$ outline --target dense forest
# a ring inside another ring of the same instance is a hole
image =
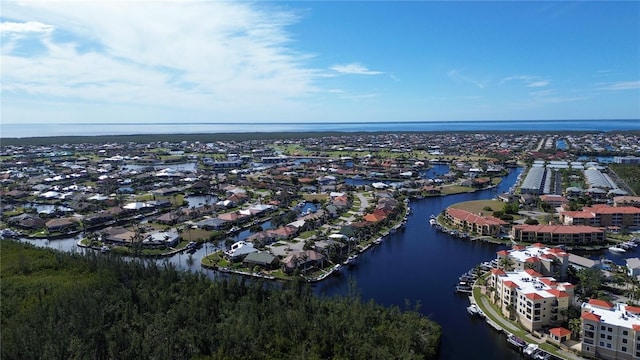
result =
[[[362,302],[355,291],[348,296],[331,298],[315,296],[306,283],[294,282],[281,286],[258,281],[233,278],[213,282],[204,275],[182,272],[170,266],[160,266],[152,262],[126,261],[116,256],[70,254],[3,239],[0,243],[1,325],[1,359],[295,359],[436,359],[441,333],[437,324],[412,309],[385,308],[372,302]]]

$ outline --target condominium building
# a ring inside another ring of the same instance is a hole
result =
[[[503,226],[506,226],[508,223],[502,220],[492,216],[487,217],[475,214],[465,210],[454,208],[447,208],[445,212],[445,218],[458,228],[466,232],[471,232],[485,236],[496,235],[500,233]]]
[[[606,240],[604,230],[593,226],[581,225],[513,225],[510,235],[512,239],[518,242],[536,243],[536,242],[554,245],[568,245],[566,246],[603,244]]]
[[[549,247],[541,243],[536,243],[527,247],[517,245],[509,250],[502,250],[497,252],[497,261],[499,265],[505,261],[504,258],[509,258],[508,262],[511,264],[509,270],[523,271],[528,269],[532,269],[544,276],[551,276],[562,279],[566,277],[569,264],[569,254],[562,249],[557,247]]]
[[[567,282],[557,282],[553,277],[545,277],[532,269],[509,272],[493,268],[488,281],[488,286],[492,293],[489,297],[500,309],[505,317],[517,320],[525,328],[531,332],[550,326],[557,326],[566,320],[565,316],[574,296],[574,285]]]
[[[561,222],[566,225],[586,225],[602,227],[640,228],[640,208],[632,206],[618,206],[614,207],[601,204],[589,207],[585,207],[582,211],[560,211],[560,218]]]
[[[640,359],[640,308],[621,303],[613,304],[603,300],[592,299],[587,302],[583,303],[581,309],[581,316],[582,324],[581,329],[583,337],[582,348],[582,353],[601,359]]]

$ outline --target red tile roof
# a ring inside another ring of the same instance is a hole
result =
[[[550,333],[555,336],[560,338],[571,334],[571,331],[565,328],[561,327],[556,327],[558,328],[553,328],[549,330]]]
[[[549,289],[551,290],[547,290],[547,292],[553,295],[557,298],[560,298],[569,297],[569,294],[564,291],[563,291],[556,289]]]
[[[504,270],[495,268],[492,268],[491,271],[492,274],[497,275],[504,275],[506,274]]]
[[[491,216],[489,217],[485,217],[474,214],[465,210],[454,208],[447,208],[447,213],[451,216],[459,220],[465,221],[471,223],[482,226],[487,225],[495,225],[493,226],[507,225],[507,222]]]
[[[603,229],[585,225],[516,225],[512,228],[525,232],[543,233],[564,234],[572,234],[595,233],[601,233],[605,231]]]
[[[581,318],[587,320],[596,322],[600,322],[600,316],[589,312],[584,312],[583,314],[582,312]]]
[[[543,298],[540,294],[533,292],[535,293],[531,293],[525,294],[526,297],[533,300],[543,299]]]
[[[637,332],[640,331],[640,324],[633,324],[632,326],[633,330]]]
[[[626,306],[625,309],[627,312],[636,313],[634,314],[639,314],[640,312],[640,307],[628,306]]]
[[[588,303],[593,306],[594,306],[606,309],[612,309],[614,305],[611,303],[607,301],[599,299],[590,299]]]

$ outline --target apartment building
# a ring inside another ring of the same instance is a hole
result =
[[[601,359],[640,359],[640,308],[621,303],[613,304],[603,300],[592,299],[586,302],[581,305],[582,337],[582,353]]]
[[[640,208],[632,206],[618,206],[614,207],[607,205],[601,204],[589,207],[585,207],[582,211],[561,211],[559,216],[562,223],[566,225],[586,225],[602,227],[640,228]]]
[[[605,232],[603,229],[587,225],[514,225],[511,230],[510,237],[517,242],[538,243],[543,243],[553,245],[566,245],[568,246],[601,244],[605,243]]]
[[[508,223],[502,220],[492,216],[487,217],[475,214],[465,210],[454,208],[447,208],[445,212],[445,218],[449,221],[456,227],[466,232],[470,232],[485,236],[498,235],[501,231],[502,227],[508,225]]]
[[[532,269],[544,276],[551,276],[562,279],[566,277],[569,264],[569,254],[562,249],[557,247],[549,247],[541,243],[536,243],[527,247],[517,245],[509,250],[502,250],[497,252],[497,260],[498,264],[503,263],[506,256],[510,259],[511,268],[507,270],[523,271],[528,269]]]
[[[561,324],[574,296],[574,285],[567,282],[558,282],[552,277],[545,277],[532,269],[505,272],[504,270],[493,268],[488,281],[488,288],[492,289],[492,294],[489,298],[496,303],[505,317],[516,320],[531,333],[544,327],[557,326]]]

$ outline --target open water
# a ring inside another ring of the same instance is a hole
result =
[[[502,121],[428,121],[406,122],[375,122],[371,123],[359,122],[333,123],[329,122],[293,123],[135,123],[104,123],[58,124],[49,123],[35,124],[0,124],[0,138],[59,136],[85,136],[108,135],[151,134],[237,133],[248,132],[321,132],[325,131],[358,132],[398,131],[411,132],[464,131],[591,131],[640,130],[640,119],[602,120],[597,120],[524,120]]]

